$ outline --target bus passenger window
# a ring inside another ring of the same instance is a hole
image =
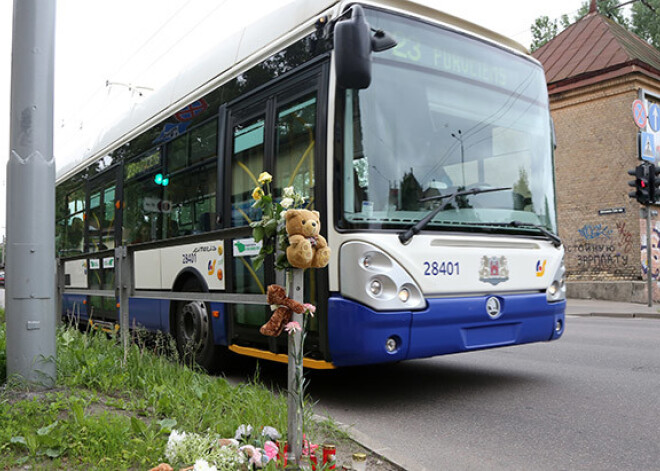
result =
[[[283,188],[293,186],[296,191],[304,196],[307,203],[312,203],[313,190],[314,186],[314,159],[316,124],[316,95],[308,95],[294,102],[281,107],[278,113],[275,154],[276,168],[276,195],[281,195]]]

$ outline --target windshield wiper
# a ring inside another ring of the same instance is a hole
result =
[[[438,213],[444,209],[444,205],[440,205],[432,211],[426,216],[404,232],[400,233],[398,237],[402,244],[407,243],[413,236],[417,234],[428,225],[428,224]],[[423,202],[435,200],[441,200],[445,199],[452,200],[459,196],[472,195],[483,193],[507,190],[511,190],[511,187],[501,187],[497,188],[473,188],[473,189],[457,191],[447,195],[439,195],[421,199],[418,202]]]
[[[555,234],[551,232],[547,229],[544,226],[530,223],[526,223],[519,221],[513,221],[506,223],[488,223],[489,226],[513,227],[516,228],[532,228],[536,229],[548,238],[552,242],[553,246],[558,247],[562,245],[561,239]]]

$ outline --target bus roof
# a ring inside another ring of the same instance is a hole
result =
[[[87,136],[87,142],[82,143],[75,156],[55,156],[66,157],[62,167],[58,168],[58,181],[65,179],[99,158],[104,156],[176,112],[190,102],[202,97],[221,84],[280,50],[287,44],[310,31],[320,16],[327,15],[333,18],[356,0],[293,0],[276,11],[244,27],[232,35],[224,39],[191,66],[183,69],[168,82],[141,102],[134,105],[121,116],[115,123],[105,127],[97,136]],[[365,0],[358,2],[365,5],[380,6],[433,20],[502,45],[520,54],[529,54],[525,48],[511,39],[457,17],[439,11],[427,5],[424,0]]]

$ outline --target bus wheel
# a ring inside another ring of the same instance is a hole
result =
[[[214,344],[214,338],[209,307],[207,303],[199,301],[181,301],[176,304],[175,321],[175,335],[177,348],[180,358],[188,365],[196,363],[208,372],[217,372],[221,367],[220,363],[224,348]],[[193,279],[183,284],[182,291],[201,291],[198,285]]]

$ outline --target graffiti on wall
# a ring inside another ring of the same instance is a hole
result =
[[[651,275],[653,279],[657,280],[660,272],[660,251],[659,247],[660,235],[660,222],[656,222],[652,227],[651,238],[651,256],[652,270]],[[648,262],[646,228],[646,224],[644,223],[640,231],[641,235],[641,264],[643,277],[648,276],[649,271]]]
[[[593,224],[586,224],[577,230],[578,236],[566,244],[567,258],[573,258],[578,269],[593,269],[606,270],[610,268],[627,267],[630,262],[630,254],[632,250],[632,233],[626,229],[626,222],[620,222],[613,226],[601,223]]]
[[[578,229],[578,233],[586,239],[586,240],[590,240],[604,238],[609,239],[613,232],[608,225],[598,224],[585,224],[582,228]]]
[[[625,220],[611,223],[597,222],[588,222],[578,228],[572,237],[567,237],[565,241],[567,269],[577,275],[601,274],[616,276],[632,276],[631,271],[637,260],[637,247],[633,240],[633,234],[626,225]]]

